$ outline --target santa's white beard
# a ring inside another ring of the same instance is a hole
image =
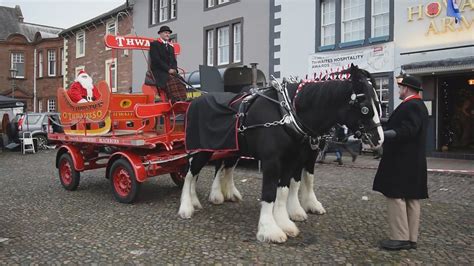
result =
[[[92,101],[93,97],[93,87],[94,89],[93,81],[91,77],[87,75],[81,75],[76,78],[76,81],[80,83],[82,87],[86,89],[87,93],[87,101]]]

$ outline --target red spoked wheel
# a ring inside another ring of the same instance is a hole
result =
[[[188,170],[188,166],[184,166],[180,168],[178,172],[176,172],[170,173],[171,178],[176,185],[180,188],[182,188],[184,184],[185,178]]]
[[[117,201],[123,203],[130,203],[134,202],[138,193],[141,184],[136,179],[135,173],[132,167],[129,162],[125,159],[117,159],[112,165],[110,169],[110,175],[109,177],[111,184],[114,196]]]
[[[73,161],[71,156],[69,153],[65,153],[60,156],[58,163],[58,169],[60,181],[63,187],[67,190],[72,191],[76,190],[79,184],[80,180],[80,172],[76,171],[74,167]]]

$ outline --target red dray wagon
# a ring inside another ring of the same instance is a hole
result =
[[[83,171],[101,168],[106,168],[105,176],[109,179],[116,200],[123,203],[131,203],[136,199],[141,184],[150,177],[166,174],[170,175],[175,184],[181,187],[187,172],[188,158],[185,148],[184,118],[189,102],[177,102],[173,104],[168,100],[165,93],[153,86],[142,85],[142,93],[111,93],[106,81],[101,81],[96,84],[101,96],[98,101],[83,103],[73,103],[63,88],[58,88],[58,108],[61,115],[61,122],[64,133],[53,132],[48,134],[49,140],[59,145],[56,158],[56,165],[61,183],[64,188],[72,191],[77,189],[80,181],[80,175]],[[121,42],[112,45],[108,45],[114,36],[107,35],[105,39],[107,45],[113,48],[134,49],[148,49],[150,43],[145,41],[141,47],[117,47]],[[212,159],[226,157],[224,153],[216,153]],[[159,95],[161,102],[155,102]],[[118,36],[114,38],[124,38]]]

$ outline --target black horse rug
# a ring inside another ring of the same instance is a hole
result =
[[[239,150],[238,140],[237,139],[239,119],[237,115],[239,106],[242,99],[246,95],[237,95],[233,93],[223,92],[216,92],[203,95],[198,98],[193,100],[188,109],[186,117],[186,138],[185,143],[187,152],[200,151],[234,151]]]

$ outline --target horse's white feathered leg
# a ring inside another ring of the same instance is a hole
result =
[[[261,209],[258,227],[257,239],[262,242],[271,242],[282,243],[287,240],[287,235],[283,231],[276,223],[274,219],[273,213],[273,209],[274,203],[270,203],[262,201],[261,205]]]
[[[321,214],[327,213],[322,204],[318,201],[314,192],[314,187],[313,189],[314,181],[314,175],[309,173],[304,168],[302,172],[301,196],[301,202],[303,209],[307,212]]]
[[[193,176],[191,172],[191,170],[189,170],[185,178],[185,180],[182,191],[180,202],[180,206],[179,211],[178,213],[180,217],[186,219],[191,218],[192,215],[194,211],[193,203],[192,202],[191,189],[191,185],[193,181]]]
[[[277,191],[275,204],[273,212],[274,218],[277,224],[287,235],[291,237],[295,237],[299,234],[299,230],[293,221],[290,220],[289,217],[286,205],[287,204],[289,189],[288,187],[278,187]]]
[[[209,201],[214,204],[222,204],[224,201],[224,196],[222,192],[221,183],[223,178],[224,172],[224,164],[222,164],[222,165],[216,173],[211,189],[211,191],[209,197]]]
[[[294,221],[305,221],[308,217],[306,213],[302,207],[299,200],[298,195],[299,190],[300,186],[300,181],[296,182],[293,178],[291,180],[288,199],[287,206],[289,217]]]
[[[196,189],[196,185],[198,177],[198,175],[197,175],[192,178],[190,190],[191,200],[193,207],[198,209],[202,209],[202,206],[200,202],[198,197],[197,196]]]
[[[237,163],[232,167],[228,168],[224,168],[223,182],[221,183],[222,191],[222,192],[224,196],[224,200],[231,201],[241,201],[242,197],[240,193],[235,186],[233,174]]]

